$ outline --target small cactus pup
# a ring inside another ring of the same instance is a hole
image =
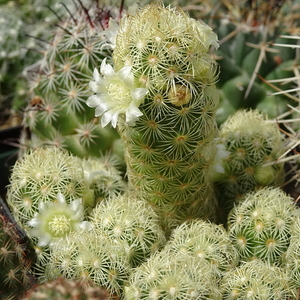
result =
[[[96,116],[102,116],[102,126],[110,123],[117,128],[123,141],[129,186],[138,191],[161,213],[163,226],[167,229],[173,228],[187,219],[197,217],[207,218],[215,213],[210,200],[211,189],[209,174],[216,148],[211,145],[217,134],[215,112],[218,102],[218,93],[215,86],[218,71],[216,63],[208,52],[211,45],[217,46],[217,37],[208,26],[188,17],[183,11],[169,7],[163,7],[158,4],[150,4],[122,18],[116,38],[116,42],[113,53],[114,69],[104,60],[101,65],[100,73],[95,69],[94,80],[89,85],[95,94],[86,101],[88,105],[96,108]]]
[[[256,110],[240,110],[228,118],[226,122],[222,124],[217,141],[218,154],[216,156],[215,167],[213,173],[213,179],[215,187],[216,196],[219,203],[220,217],[220,221],[225,224],[227,215],[234,205],[239,202],[243,194],[252,191],[257,187],[270,186],[278,186],[283,183],[284,177],[283,163],[276,162],[283,153],[285,148],[283,138],[279,129],[276,123],[268,119],[266,115]]]
[[[291,279],[291,283],[298,289],[300,288],[300,216],[298,215],[295,219],[293,225],[292,223],[291,231],[291,235],[290,244],[286,252],[284,259],[284,267],[287,273]]]
[[[223,274],[236,266],[239,261],[239,256],[237,251],[230,240],[227,232],[223,226],[212,223],[211,222],[199,219],[186,221],[182,224],[175,229],[174,229],[170,238],[162,251],[167,257],[171,251],[171,253],[179,253],[184,256],[185,255],[207,260],[215,270],[214,272],[221,278]]]
[[[71,280],[80,280],[84,283],[92,282],[98,286],[106,288],[110,294],[117,294],[119,297],[123,291],[123,285],[126,281],[132,268],[129,264],[127,256],[122,245],[109,238],[105,233],[98,230],[84,228],[84,229],[71,232],[64,237],[59,239],[52,247],[48,257],[48,261],[36,272],[40,283],[50,281],[62,277]]]
[[[28,228],[28,221],[32,219],[39,210],[39,206],[48,202],[57,202],[57,194],[61,193],[66,203],[69,204],[76,199],[83,198],[83,204],[86,206],[93,206],[94,199],[90,194],[85,185],[83,168],[80,160],[65,150],[52,146],[32,149],[17,161],[12,170],[7,193],[7,201],[14,217],[21,227]]]
[[[26,235],[19,230],[16,223],[7,218],[3,212],[3,207],[1,202],[0,204],[0,298],[4,300],[16,300],[28,289],[32,286],[35,282],[31,269],[34,260],[34,256],[29,245]]]
[[[22,135],[22,141],[29,147],[39,146],[47,144],[54,145],[66,149],[79,157],[99,156],[99,154],[113,148],[114,141],[119,138],[114,128],[110,127],[102,128],[99,123],[99,119],[94,117],[94,111],[85,104],[85,100],[91,95],[88,86],[89,79],[92,75],[92,70],[98,65],[98,61],[109,55],[111,51],[105,47],[107,40],[104,34],[104,30],[107,26],[109,13],[114,14],[105,8],[101,8],[96,1],[89,1],[90,3],[85,5],[82,1],[74,1],[75,9],[61,4],[59,13],[60,18],[51,38],[43,45],[43,57],[32,65],[27,67],[24,71],[29,84],[32,95],[25,110],[23,118],[24,129]]]
[[[106,198],[112,198],[117,195],[125,192],[127,186],[122,174],[119,168],[118,159],[115,159],[115,156],[108,154],[106,155],[101,155],[98,157],[94,157],[82,158],[82,163],[86,185],[92,190],[94,191],[95,203],[99,202]]]
[[[248,299],[273,300],[297,300],[297,290],[290,285],[289,279],[282,268],[270,265],[256,258],[255,260],[244,263],[237,267],[229,271],[225,274],[220,286],[223,297],[222,299],[227,300],[235,299],[240,300]]]
[[[92,211],[91,216],[89,221],[97,231],[105,233],[110,239],[116,243],[120,243],[124,248],[124,252],[128,256],[128,260],[132,267],[136,267],[151,255],[162,248],[166,242],[164,232],[160,225],[160,218],[150,205],[144,199],[140,199],[134,195],[134,191],[124,195],[116,196],[98,204]]]
[[[228,217],[228,234],[233,244],[239,252],[241,261],[247,261],[258,258],[267,263],[280,266],[282,265],[282,257],[286,252],[290,244],[291,234],[291,228],[295,218],[299,213],[292,198],[279,188],[271,187],[265,187],[256,191],[245,194],[241,202],[232,209]]]
[[[214,272],[214,269],[208,261],[203,259],[202,260],[195,257],[183,255],[180,253],[171,253],[168,255],[157,253],[151,256],[148,260],[132,271],[127,285],[124,289],[125,291],[124,296],[124,300],[161,299],[213,299],[218,300],[222,299],[219,289],[217,277]]]
[[[79,280],[68,280],[64,278],[58,278],[58,279],[35,286],[26,292],[26,294],[19,300],[60,300],[115,300],[120,299],[117,297],[110,294],[105,288],[99,287],[94,284],[90,283],[86,286]]]
[[[94,198],[93,191],[86,186],[82,164],[80,159],[68,153],[66,150],[57,148],[53,146],[32,149],[22,157],[18,159],[12,170],[10,181],[7,191],[7,203],[16,221],[26,232],[32,241],[36,252],[38,261],[43,261],[46,249],[56,239],[70,231],[74,230],[84,224],[85,211],[91,209],[94,205]]]

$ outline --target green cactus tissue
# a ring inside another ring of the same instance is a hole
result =
[[[217,143],[218,150],[215,161],[215,166],[213,172],[213,178],[220,211],[220,221],[226,224],[226,218],[229,212],[235,204],[239,202],[244,193],[252,191],[256,188],[266,186],[279,186],[284,181],[284,166],[279,159],[284,152],[284,141],[279,128],[275,122],[268,119],[266,115],[256,110],[240,110],[228,118],[226,122],[221,126]]]
[[[228,234],[233,244],[239,252],[241,261],[248,261],[256,258],[273,265],[281,266],[283,262],[283,258],[291,242],[292,226],[295,221],[295,218],[299,213],[292,198],[279,188],[271,187],[266,187],[256,191],[245,194],[241,202],[232,209],[228,217]]]
[[[117,128],[123,141],[129,184],[133,188],[140,191],[151,204],[161,213],[163,226],[167,229],[173,228],[187,219],[196,217],[209,218],[214,214],[214,201],[210,201],[211,191],[209,176],[216,148],[212,144],[217,134],[215,114],[219,98],[215,85],[218,75],[217,65],[209,53],[210,46],[218,46],[216,36],[207,25],[190,18],[182,10],[151,4],[122,17],[113,47],[114,68],[104,59],[101,64],[100,71],[94,70],[94,79],[90,84],[91,89],[95,94],[86,101],[88,105],[96,108],[96,116],[100,116],[103,127],[110,123]]]

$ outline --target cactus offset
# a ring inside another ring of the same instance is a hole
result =
[[[284,174],[283,163],[276,162],[284,152],[284,141],[280,131],[276,123],[269,121],[266,115],[256,110],[239,110],[225,121],[221,126],[217,143],[218,151],[223,152],[224,156],[214,163],[218,163],[219,170],[215,169],[214,174],[215,190],[219,204],[220,214],[220,221],[226,222],[226,218],[229,212],[235,204],[239,202],[244,193],[252,191],[256,188],[264,186],[278,186],[284,182]]]
[[[66,237],[62,238],[53,245],[50,252],[47,263],[42,266],[37,272],[40,282],[50,281],[62,277],[69,279],[81,280],[87,283],[91,281],[97,285],[106,288],[112,294],[122,295],[123,285],[126,281],[131,270],[124,248],[120,243],[116,243],[104,234],[96,230],[88,230],[76,231],[69,233]]]
[[[185,222],[176,228],[173,232],[162,252],[166,257],[171,253],[179,253],[183,256],[187,255],[201,259],[206,259],[212,266],[215,270],[214,272],[221,278],[224,274],[224,273],[235,267],[239,261],[239,256],[237,251],[233,245],[224,227],[210,222],[198,219]]]
[[[124,252],[128,255],[128,260],[133,267],[135,267],[145,260],[153,253],[159,250],[165,245],[166,239],[163,231],[160,225],[160,220],[156,213],[148,203],[143,199],[138,199],[133,193],[108,199],[105,203],[101,203],[93,209],[91,213],[90,222],[100,234],[103,232],[116,243],[121,243],[124,247]]]
[[[296,300],[297,290],[290,285],[289,279],[281,268],[273,266],[256,259],[252,261],[244,263],[238,267],[227,272],[222,280],[220,288],[222,292],[223,298],[225,300],[237,299],[238,300],[251,299],[270,300],[268,299],[279,300]]]
[[[228,234],[233,244],[239,252],[242,261],[248,261],[256,258],[273,265],[281,266],[283,262],[282,259],[290,244],[291,234],[291,227],[298,212],[292,198],[279,188],[270,187],[266,187],[254,192],[246,193],[241,202],[232,209],[228,217]]]
[[[216,300],[221,299],[221,294],[218,288],[218,284],[217,277],[214,272],[214,269],[206,259],[199,259],[195,257],[172,253],[168,256],[157,253],[139,267],[135,268],[130,276],[128,285],[125,288],[125,294],[124,299],[128,300],[157,299],[212,299]]]
[[[25,295],[19,300],[45,300],[43,299],[52,300],[59,300],[57,299],[66,300],[115,300],[119,299],[119,298],[108,293],[108,291],[91,283],[88,283],[88,287],[83,284],[80,280],[68,280],[64,278],[57,278],[59,279],[50,282],[46,282],[42,284],[38,285],[27,291]]]
[[[110,198],[122,193],[126,190],[126,183],[121,173],[118,168],[119,165],[117,160],[115,160],[113,156],[109,155],[104,155],[106,156],[94,157],[82,158],[82,163],[84,174],[85,181],[88,187],[94,191],[95,202],[97,203],[106,198]]]
[[[67,151],[53,147],[40,148],[32,150],[17,161],[13,168],[7,193],[7,202],[17,222],[24,228],[28,228],[28,221],[33,218],[35,214],[39,211],[39,204],[49,202],[53,202],[57,200],[57,194],[62,193],[68,203],[79,198],[86,198],[85,206],[94,206],[94,201],[93,197],[88,197],[88,191],[85,185],[82,165],[79,159],[71,155]]]

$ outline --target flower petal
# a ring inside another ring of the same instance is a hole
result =
[[[41,247],[45,246],[49,244],[51,240],[51,238],[50,234],[45,233],[45,234],[39,237],[38,246],[42,246]]]
[[[93,77],[95,81],[96,82],[100,81],[101,77],[97,69],[95,68],[93,73]]]
[[[111,123],[114,128],[116,128],[117,124],[117,123],[119,112],[115,112],[112,116]]]
[[[87,99],[86,104],[90,107],[96,107],[101,103],[100,101],[100,97],[97,95],[93,95],[91,96]]]
[[[134,100],[139,100],[143,99],[148,92],[148,89],[144,88],[135,88],[135,89],[131,91],[131,95]]]
[[[36,218],[34,218],[28,221],[28,225],[32,227],[38,227],[41,223],[40,219]]]
[[[127,112],[126,113],[126,122],[130,123],[135,122],[138,118],[139,116],[143,115],[143,114],[137,106],[132,102],[129,107]]]
[[[89,87],[90,89],[93,93],[97,93],[98,92],[98,88],[99,86],[96,81],[90,81],[89,83]]]
[[[109,77],[113,77],[117,74],[114,71],[113,67],[109,64],[106,64],[106,59],[108,58],[104,58],[101,64],[100,71],[101,72],[103,76]]]
[[[66,203],[65,198],[63,194],[59,192],[57,195],[57,197],[58,203],[63,204],[65,204]]]
[[[124,66],[118,73],[118,77],[128,86],[129,86],[133,85],[134,81],[134,77],[132,72],[131,74],[131,66]]]
[[[108,112],[103,113],[101,120],[101,126],[104,127],[110,122],[111,122],[112,118],[112,113],[110,111],[106,111]]]
[[[82,199],[80,198],[75,200],[72,201],[72,203],[71,201],[69,205],[72,211],[73,210],[75,212],[79,210],[82,206]]]
[[[105,103],[102,103],[98,104],[98,105],[95,110],[95,115],[96,117],[100,116],[108,110],[111,108]]]

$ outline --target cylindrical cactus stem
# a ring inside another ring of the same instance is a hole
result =
[[[190,18],[181,11],[168,7],[152,4],[139,10],[134,14],[128,14],[121,20],[113,55],[115,69],[103,62],[100,70],[103,77],[95,70],[94,81],[90,84],[93,91],[97,94],[89,98],[88,105],[96,108],[96,116],[102,115],[102,125],[110,122],[117,127],[123,140],[129,185],[144,194],[148,201],[160,210],[164,218],[164,226],[173,227],[181,223],[186,219],[197,217],[207,218],[211,211],[209,174],[215,152],[212,143],[217,133],[215,113],[218,102],[218,93],[215,86],[218,70],[215,62],[207,52],[212,44],[217,46],[216,36],[208,26]]]

